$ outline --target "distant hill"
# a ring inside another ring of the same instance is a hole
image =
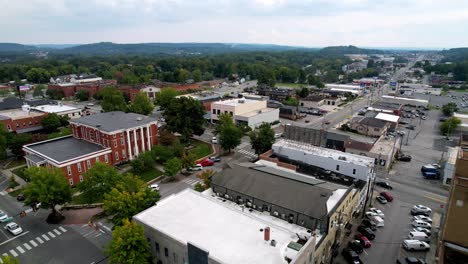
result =
[[[61,49],[73,47],[81,45],[79,44],[34,44],[33,46],[40,48],[47,49]]]
[[[452,62],[468,60],[468,48],[466,47],[462,47],[460,48],[454,48],[447,50],[440,51],[440,54],[444,56],[443,62],[444,61],[454,61]]]
[[[27,52],[34,51],[38,50],[38,48],[33,46],[28,45],[24,45],[15,43],[0,43],[0,52]]]
[[[350,45],[351,46],[332,46],[323,48],[319,50],[320,53],[330,55],[335,55],[354,54],[382,54],[386,52],[384,50],[372,49],[365,49]]]
[[[80,45],[55,51],[55,53],[70,54],[93,55],[135,54],[159,54],[182,55],[213,54],[237,52],[256,51],[278,51],[301,50],[307,49],[300,47],[286,46],[263,44],[246,44],[212,43],[148,43],[126,44],[120,44],[107,42]]]

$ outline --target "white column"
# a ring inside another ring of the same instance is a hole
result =
[[[151,125],[150,124],[146,126],[147,130],[147,141],[148,149],[151,150],[151,147],[152,143],[151,145],[150,134],[150,129]]]
[[[132,152],[131,147],[132,149],[130,138],[130,132],[128,129],[126,132],[127,136],[127,140],[128,146],[127,150],[128,150],[129,159],[131,160],[133,159],[132,154]]]
[[[142,152],[146,151],[145,150],[145,145],[144,140],[143,127],[140,127],[140,134],[141,138]]]
[[[138,156],[139,154],[138,146],[137,141],[136,132],[137,134],[136,129],[134,129],[133,132],[134,136],[135,152],[135,156]]]

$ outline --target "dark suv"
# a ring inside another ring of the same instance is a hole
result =
[[[344,248],[346,249],[343,249],[342,254],[345,259],[347,262],[348,263],[355,264],[359,264],[363,262],[360,259],[358,254],[354,251],[348,248]]]
[[[352,240],[348,243],[348,247],[352,250],[356,252],[357,254],[361,254],[363,251],[363,247],[360,241],[358,240]]]
[[[370,229],[374,231],[377,230],[377,226],[371,221],[368,219],[363,219],[362,221],[362,225],[370,228]]]
[[[368,238],[370,240],[376,239],[375,238],[375,234],[370,228],[363,225],[360,225],[357,230],[362,234]]]

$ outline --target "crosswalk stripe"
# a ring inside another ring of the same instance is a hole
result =
[[[13,255],[15,257],[19,256],[18,255],[13,249],[9,251],[11,255]]]
[[[51,240],[48,238],[50,237],[48,237],[44,234],[41,236],[47,241]]]
[[[32,247],[28,245],[30,244],[25,243],[23,245],[27,250],[31,250],[32,248]]]
[[[36,240],[41,244],[45,243],[44,242],[41,238],[37,237],[36,236]]]
[[[61,235],[61,233],[56,229],[53,230],[57,235]]]
[[[30,208],[26,210],[25,209],[25,213],[29,213],[33,211],[33,210],[34,209]]]
[[[39,245],[35,242],[33,241],[35,240],[30,240],[29,243],[33,245],[35,247],[37,247]]]
[[[20,246],[17,246],[16,248],[20,253],[21,254],[22,254],[26,251]]]
[[[52,238],[53,238],[57,237],[51,232],[46,233]]]
[[[88,233],[82,236],[86,237],[92,234],[94,234],[94,231],[92,231]]]
[[[61,226],[59,227],[60,231],[64,232],[68,231],[66,229]]]

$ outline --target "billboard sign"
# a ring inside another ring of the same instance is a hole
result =
[[[31,88],[30,87],[29,85],[21,85],[20,87],[19,85],[19,90],[22,91],[27,91]]]

